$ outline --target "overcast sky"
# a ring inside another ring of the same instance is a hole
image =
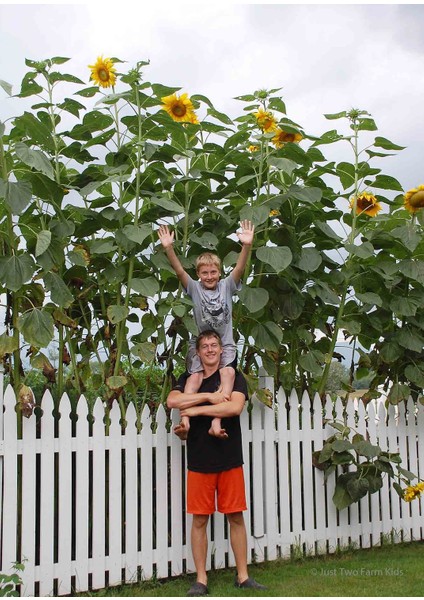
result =
[[[380,164],[386,173],[397,177],[406,190],[424,183],[424,4],[331,5],[249,4],[169,4],[157,1],[149,3],[141,2],[131,8],[125,2],[85,4],[0,4],[0,78],[12,84],[16,93],[26,69],[24,58],[42,59],[54,56],[67,56],[71,58],[66,70],[88,82],[89,72],[86,65],[94,63],[98,55],[116,56],[128,62],[128,69],[139,60],[150,60],[150,66],[145,69],[145,77],[148,81],[178,86],[191,95],[197,93],[207,95],[218,109],[234,117],[241,113],[242,104],[232,98],[262,88],[281,87],[289,116],[311,134],[318,135],[337,126],[337,122],[324,120],[323,114],[361,107],[371,113],[379,129],[378,134],[408,148]],[[22,103],[17,99],[9,99],[0,89],[0,119],[22,112]],[[331,155],[324,146],[324,152],[329,159]]]

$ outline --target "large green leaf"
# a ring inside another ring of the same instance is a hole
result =
[[[255,341],[255,346],[263,350],[268,350],[277,352],[283,337],[283,333],[280,327],[276,324],[270,321],[263,323],[256,323],[252,329],[251,334]]]
[[[0,257],[0,282],[8,289],[15,292],[19,290],[33,275],[35,266],[32,257],[28,254],[23,254],[19,255],[14,255],[10,257]]]
[[[4,187],[4,199],[13,215],[19,215],[26,209],[32,198],[32,189],[31,185],[28,181],[8,182],[7,181]]]
[[[142,245],[146,238],[152,234],[152,225],[143,224],[138,226],[129,224],[124,227],[123,232],[130,240],[140,245]]]
[[[15,152],[22,162],[34,169],[40,171],[53,180],[55,179],[54,169],[49,159],[42,151],[29,148],[25,143],[19,142],[15,145]]]
[[[42,121],[29,112],[26,112],[16,120],[19,125],[23,127],[31,140],[39,144],[52,152],[55,152],[55,145],[50,127],[48,126]]]
[[[35,253],[36,257],[41,255],[47,250],[51,243],[52,235],[51,231],[47,230],[43,230],[37,234],[37,239]]]
[[[340,162],[336,167],[336,171],[342,185],[345,190],[349,188],[354,185],[355,179],[355,167],[350,163],[344,162]]]
[[[263,206],[257,206],[253,207],[249,206],[244,206],[240,212],[240,220],[250,220],[256,227],[260,225],[266,221],[269,217],[270,208]]]
[[[242,290],[238,294],[242,303],[246,306],[250,313],[254,313],[260,310],[265,307],[269,300],[269,296],[268,291],[262,288],[254,288],[247,286],[243,286]]]
[[[47,288],[51,294],[51,300],[56,304],[61,307],[66,308],[70,306],[74,300],[74,298],[68,287],[65,283],[60,276],[53,272],[49,272],[44,275],[44,280]]]
[[[402,192],[403,190],[402,186],[398,180],[393,177],[385,175],[378,175],[372,183],[372,186],[375,188],[391,190],[394,190]]]
[[[143,363],[150,363],[154,360],[156,352],[156,346],[151,342],[146,342],[137,344],[131,348],[131,353],[138,357]]]
[[[277,247],[261,246],[256,252],[256,256],[260,261],[270,265],[277,273],[281,272],[289,266],[292,260],[292,254],[290,248],[286,247]]]
[[[119,323],[127,318],[129,311],[127,307],[122,305],[110,305],[107,309],[107,314],[109,321],[113,324]]]
[[[322,374],[323,370],[323,366],[318,359],[318,355],[313,351],[301,355],[298,360],[300,365],[305,371],[313,373],[314,375],[318,375]]]
[[[144,278],[133,278],[131,282],[131,288],[138,293],[144,296],[149,297],[153,297],[158,293],[159,289],[159,283],[155,277],[148,277]]]
[[[6,354],[10,354],[19,349],[19,341],[15,338],[4,333],[0,335],[0,359],[4,358]]]
[[[296,266],[300,269],[308,273],[315,271],[322,263],[322,258],[320,252],[315,248],[311,247],[302,248],[301,254]]]
[[[35,308],[20,316],[18,320],[18,327],[27,343],[38,348],[43,347],[47,347],[49,343],[53,340],[54,334],[54,322],[51,313]]]
[[[152,197],[150,200],[151,203],[161,207],[168,211],[168,212],[173,213],[179,214],[184,213],[184,208],[176,202],[168,199],[164,197]]]
[[[403,327],[397,331],[395,335],[395,339],[398,344],[404,348],[417,352],[421,352],[424,347],[424,339],[417,333],[407,327]]]

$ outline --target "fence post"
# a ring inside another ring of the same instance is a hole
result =
[[[2,567],[3,545],[3,478],[3,442],[4,438],[3,421],[4,393],[4,368],[2,364],[0,366],[0,571]]]

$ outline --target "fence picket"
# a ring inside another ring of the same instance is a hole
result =
[[[108,487],[109,493],[108,512],[107,516],[109,525],[108,530],[109,534],[108,555],[108,579],[111,586],[119,584],[122,579],[121,565],[122,547],[122,454],[121,413],[118,403],[115,402],[110,412],[110,421],[108,445]]]
[[[140,436],[141,446],[141,461],[140,468],[141,480],[140,485],[141,491],[140,508],[141,520],[140,524],[141,536],[141,553],[142,579],[150,579],[153,574],[153,535],[152,530],[153,500],[153,493],[152,484],[153,478],[152,455],[153,442],[149,409],[146,405],[143,410],[141,419],[142,429]]]
[[[134,404],[132,403],[127,407],[126,418],[127,425],[126,425],[124,441],[125,445],[125,456],[124,460],[125,472],[125,582],[137,581],[138,559],[138,547],[137,543],[138,537],[137,492],[137,427],[136,429],[137,416]]]
[[[73,509],[74,516],[75,546],[74,574],[75,578],[75,590],[80,591],[88,589],[88,584],[89,562],[88,556],[89,542],[89,491],[88,487],[89,475],[89,456],[88,445],[89,437],[88,406],[85,397],[81,396],[78,401],[76,412],[78,416],[75,440],[77,449],[74,453],[75,471],[75,475],[73,483],[75,502]]]
[[[92,415],[94,419],[92,429],[92,455],[91,459],[92,467],[92,586],[94,590],[100,589],[104,587],[106,582],[106,557],[105,534],[106,528],[105,505],[105,493],[106,487],[105,472],[106,442],[104,418],[104,407],[101,400],[97,398],[94,405]]]
[[[21,552],[22,556],[25,561],[25,568],[22,574],[23,586],[26,594],[31,595],[35,594],[34,586],[35,576],[36,554],[36,541],[35,537],[36,529],[36,421],[36,416],[34,413],[31,417],[23,419],[22,473],[22,519]]]
[[[71,563],[72,557],[72,484],[73,479],[72,474],[72,422],[70,417],[71,411],[71,406],[69,398],[66,394],[61,397],[59,407],[60,417],[59,421],[58,458],[58,472],[59,476],[58,489],[59,496],[58,503],[58,561],[56,567],[56,571],[58,583],[58,589],[57,593],[60,595],[66,595],[72,593],[72,583],[71,585],[72,571]]]
[[[185,512],[185,443],[166,430],[166,415],[162,406],[157,413],[155,434],[152,430],[150,411],[146,406],[141,416],[141,432],[137,433],[137,415],[133,405],[128,406],[125,429],[120,424],[120,411],[117,403],[112,407],[108,435],[104,423],[104,405],[99,399],[93,407],[93,422],[90,433],[87,402],[83,396],[78,401],[74,438],[68,397],[64,394],[59,406],[58,435],[56,439],[52,397],[47,392],[43,398],[39,440],[35,415],[23,421],[23,440],[17,440],[16,398],[10,386],[5,392],[3,422],[4,440],[0,439],[0,458],[3,462],[4,493],[1,498],[3,506],[1,555],[3,572],[10,573],[13,561],[27,558],[21,592],[25,595],[69,594],[135,580],[141,572],[141,578],[164,577],[194,570],[190,544],[191,516]],[[403,466],[423,477],[424,443],[419,434],[424,428],[424,408],[409,401],[406,405],[384,407],[382,402],[364,407],[360,401],[355,412],[354,403],[348,401],[345,411],[339,398],[334,404],[328,397],[323,408],[319,396],[314,396],[312,415],[310,397],[305,393],[300,401],[293,391],[287,403],[285,393],[278,389],[273,410],[255,402],[250,413],[246,410],[241,415],[248,510],[245,514],[248,536],[249,561],[270,559],[301,551],[322,553],[353,542],[368,546],[380,545],[382,536],[389,535],[396,541],[422,538],[424,522],[422,501],[408,504],[400,500],[386,476],[380,491],[341,511],[336,510],[332,500],[335,482],[334,473],[325,483],[323,473],[312,466],[312,455],[335,430],[322,419],[343,420],[385,451],[400,452]],[[207,529],[211,538],[207,561],[208,567],[220,568],[234,563],[224,516],[216,513]],[[22,480],[22,506],[19,506],[18,473]],[[272,382],[262,375],[262,385],[272,390]],[[171,411],[173,425],[179,420],[178,411]]]
[[[156,417],[157,424],[156,431],[154,435],[155,451],[156,490],[155,499],[155,509],[156,521],[155,525],[156,571],[156,577],[161,578],[168,577],[168,514],[167,508],[169,504],[168,493],[168,455],[167,444],[166,415],[163,406],[159,406]]]
[[[16,401],[14,391],[10,385],[5,389],[4,400],[4,406],[5,410],[3,419],[4,430],[3,453],[3,476],[4,488],[8,492],[3,494],[3,517],[2,527],[3,535],[2,540],[3,544],[2,551],[2,572],[7,574],[12,572],[12,565],[21,557],[17,557],[18,508],[18,494],[17,481],[18,459],[17,421],[15,409]]]
[[[43,415],[41,419],[41,443],[40,464],[41,468],[40,485],[40,568],[46,576],[40,582],[40,595],[44,596],[53,595],[53,572],[54,532],[55,526],[54,521],[55,489],[56,487],[55,482],[56,476],[54,462],[54,419],[53,412],[54,406],[53,399],[49,391],[46,391],[42,400],[41,407],[43,411]]]

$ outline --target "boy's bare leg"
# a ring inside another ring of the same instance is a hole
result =
[[[197,373],[191,374],[188,378],[184,389],[184,393],[197,393],[200,387],[203,380],[203,372],[199,372]],[[180,422],[174,429],[174,433],[182,440],[186,440],[187,438],[190,425],[189,417],[185,416],[186,417],[182,417]]]
[[[220,369],[221,387],[221,392],[230,397],[233,390],[235,378],[235,370],[231,367],[224,367]],[[226,430],[221,427],[221,419],[216,417],[212,421],[211,426],[208,433],[216,437],[223,438],[223,439],[228,438],[228,433],[227,435]]]

